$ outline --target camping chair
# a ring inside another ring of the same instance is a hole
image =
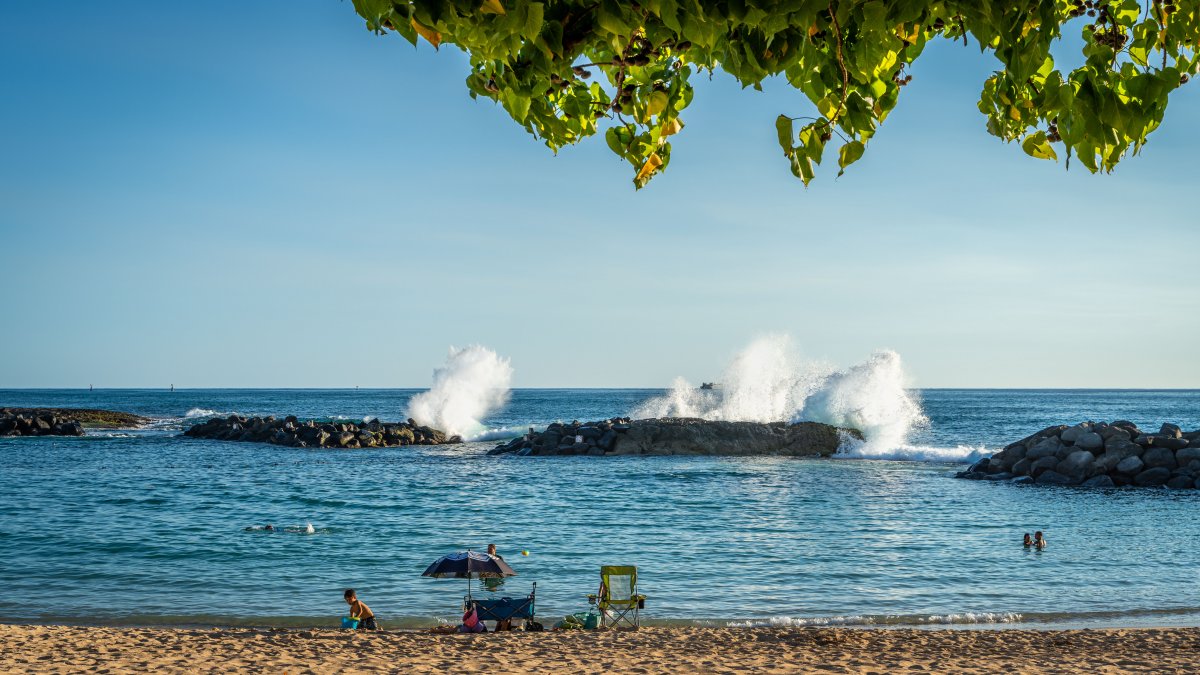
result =
[[[486,599],[468,598],[466,602],[467,609],[474,607],[480,620],[489,620],[499,622],[506,620],[519,619],[533,621],[535,616],[536,581],[528,597],[512,598]]]
[[[601,616],[601,627],[619,628],[623,626],[636,630],[640,627],[639,610],[644,608],[645,596],[637,593],[637,566],[601,566],[601,583],[598,594],[588,596],[589,603],[597,605]]]

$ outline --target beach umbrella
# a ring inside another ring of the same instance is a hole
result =
[[[500,558],[486,554],[469,551],[464,551],[443,556],[435,561],[423,572],[422,576],[438,578],[468,578],[468,598],[471,598],[471,580],[478,578],[496,578],[516,576],[516,572]]]

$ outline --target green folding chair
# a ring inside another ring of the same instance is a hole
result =
[[[588,596],[589,603],[598,606],[601,619],[601,628],[620,628],[624,627],[635,630],[640,627],[639,610],[643,609],[646,596],[637,593],[637,566],[602,566],[600,592]]]

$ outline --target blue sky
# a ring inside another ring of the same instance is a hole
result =
[[[147,386],[236,387],[425,386],[450,345],[484,344],[513,359],[516,386],[668,386],[675,375],[710,380],[739,348],[764,332],[790,332],[807,356],[850,366],[882,347],[900,352],[917,387],[1200,387],[1200,276],[1195,269],[1200,237],[1193,199],[1200,87],[1176,92],[1165,122],[1142,153],[1107,177],[1036,160],[986,134],[975,104],[993,58],[949,43],[936,44],[912,68],[913,81],[863,158],[839,180],[827,169],[807,191],[792,177],[775,141],[774,116],[809,114],[801,94],[776,81],[759,94],[721,76],[701,82],[667,172],[635,194],[627,166],[598,140],[553,155],[488,101],[472,101],[465,92],[466,56],[368,33],[348,2],[207,2],[200,5],[108,6],[86,2],[5,3],[0,15],[0,281],[8,299],[0,330],[0,387]]]

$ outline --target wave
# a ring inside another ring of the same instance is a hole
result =
[[[921,615],[860,615],[821,617],[790,617],[784,616],[728,622],[726,626],[739,628],[772,627],[841,626],[875,626],[989,624],[1002,624],[1022,622],[1025,618],[1022,614],[1011,612],[964,612],[960,613]]]
[[[464,436],[464,440],[468,442],[477,442],[507,440],[512,439],[525,434],[528,427],[512,428],[502,426],[495,428],[486,428],[474,434]]]
[[[192,408],[186,411],[182,419],[210,418],[215,417],[224,417],[237,413],[229,412],[222,412],[210,409],[202,408],[196,407],[198,408]]]
[[[846,438],[834,457],[854,459],[866,459],[942,463],[956,463],[973,462],[993,454],[983,446],[968,446],[960,445],[952,447],[919,446],[903,444],[895,448],[883,450],[872,448],[862,441]]]
[[[408,416],[420,424],[443,430],[448,434],[470,438],[483,432],[485,428],[480,420],[508,403],[510,392],[510,386],[513,370],[509,359],[500,357],[495,351],[479,345],[473,345],[461,349],[451,348],[444,366],[434,371],[432,387],[428,391],[418,394],[411,399],[408,406]]]
[[[891,458],[904,448],[911,432],[929,423],[915,394],[905,387],[908,379],[899,354],[889,350],[878,351],[866,361],[841,371],[823,363],[801,359],[789,336],[777,334],[756,339],[738,354],[723,371],[720,390],[699,390],[682,378],[677,378],[669,394],[651,399],[632,411],[631,417],[696,417],[710,420],[768,422],[792,422],[811,421],[859,429],[866,440],[860,443],[847,441],[846,456],[881,459]]]

